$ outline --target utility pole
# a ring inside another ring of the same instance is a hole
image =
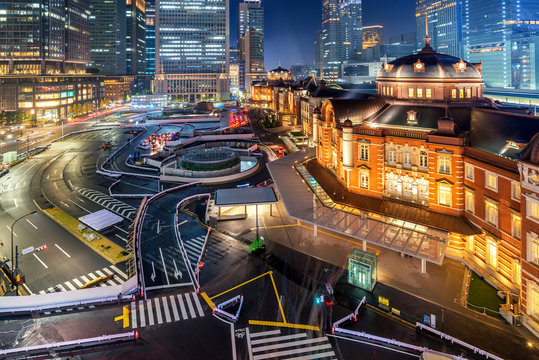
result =
[[[13,230],[16,223],[22,219],[28,216],[35,214],[38,211],[34,211],[32,212],[24,215],[15,220],[12,224],[10,229],[11,235],[11,267],[12,275],[15,279],[17,292],[16,295],[18,295],[18,284],[16,281],[16,276],[18,272],[18,266],[14,267],[14,261],[18,263],[18,259],[15,259],[14,254],[14,232]]]

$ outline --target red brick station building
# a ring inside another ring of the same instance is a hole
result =
[[[427,42],[421,52],[382,65],[377,78],[377,95],[338,89],[312,78],[293,84],[287,79],[254,84],[251,93],[253,103],[273,109],[297,126],[301,126],[316,151],[316,158],[304,165],[337,203],[344,202],[371,214],[380,214],[406,222],[445,231],[447,235],[446,256],[459,260],[480,274],[498,289],[511,294],[511,305],[501,309],[507,317],[516,319],[539,336],[539,118],[528,114],[526,110],[504,106],[485,97],[480,64],[473,64],[451,56],[436,53]]]

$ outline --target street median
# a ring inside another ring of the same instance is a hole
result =
[[[115,264],[126,260],[130,255],[126,250],[107,238],[89,228],[57,207],[49,208],[42,211],[85,244],[112,264]]]

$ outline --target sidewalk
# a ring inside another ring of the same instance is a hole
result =
[[[378,284],[372,294],[347,284],[345,275],[339,279],[336,286],[340,303],[351,309],[355,307],[361,298],[366,294],[370,304],[377,305],[379,294],[390,300],[390,304],[409,316],[409,320],[422,321],[424,315],[436,314],[438,321],[438,329],[441,330],[442,309],[444,309],[444,331],[455,337],[508,358],[513,358],[519,354],[530,351],[527,345],[528,341],[532,342],[536,350],[539,345],[530,333],[522,328],[515,328],[502,321],[469,310],[460,305],[460,298],[466,267],[459,262],[446,258],[442,266],[428,263],[426,275],[420,273],[420,259],[402,257],[394,251],[378,248],[368,245],[367,250],[378,255]],[[319,229],[316,238],[310,224],[305,225],[288,217],[280,202],[276,210],[274,205],[273,216],[269,216],[269,210],[259,208],[259,232],[266,240],[275,242],[344,269],[347,267],[347,257],[353,248],[362,249],[361,242]],[[254,241],[255,231],[246,231],[255,227],[255,218],[250,214],[250,219],[219,222],[216,228],[236,235],[244,240]]]

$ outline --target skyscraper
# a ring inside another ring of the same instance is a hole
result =
[[[264,69],[264,10],[261,6],[261,0],[244,0],[244,2],[239,4],[238,9],[238,31],[237,35],[238,43],[238,49],[240,50],[239,65],[240,70],[240,89],[243,91],[249,91],[250,87],[252,81],[262,78],[265,74]],[[242,67],[245,73],[241,73]]]
[[[146,70],[146,4],[144,0],[126,0],[126,35],[126,73],[128,74],[135,75],[144,74]]]
[[[57,74],[69,72],[83,72],[89,59],[88,54],[89,47],[88,20],[89,11],[87,3],[81,0],[44,0],[42,4],[25,1],[14,1],[0,2],[0,13],[2,17],[0,24],[0,74]]]
[[[156,5],[156,92],[165,93],[187,101],[194,101],[206,99],[227,97],[229,93],[229,0],[157,0]]]
[[[484,80],[487,87],[503,87],[529,89],[537,89],[539,59],[535,52],[539,44],[539,1],[532,0],[463,0],[463,50],[465,59],[472,62],[482,62]]]
[[[323,0],[322,7],[322,23],[320,36],[321,62],[321,66],[323,69],[323,77],[329,81],[335,81],[339,79],[340,75],[341,64],[346,61],[356,60],[361,52],[362,44],[362,15],[361,0]]]
[[[155,74],[155,8],[156,0],[147,0],[146,3],[146,73],[151,75]]]
[[[86,74],[86,66],[90,60],[89,5],[86,0],[42,0],[37,2],[10,0],[0,2],[0,111],[23,113],[32,117],[38,122],[55,122],[59,120],[68,120],[75,116],[83,115],[99,107],[103,96],[103,77]]]
[[[383,25],[373,25],[371,26],[363,26],[362,31],[362,48],[364,49],[375,46],[383,44]]]
[[[424,45],[424,39],[426,36],[426,21],[428,20],[429,33],[431,46],[438,52],[458,57],[462,57],[460,44],[462,40],[462,0],[416,0],[416,7],[417,43],[417,51],[421,50]]]
[[[98,69],[101,74],[110,75],[126,75],[126,39],[127,35],[126,12],[126,0],[90,0],[91,14],[90,20],[91,38],[91,59],[92,67]]]

